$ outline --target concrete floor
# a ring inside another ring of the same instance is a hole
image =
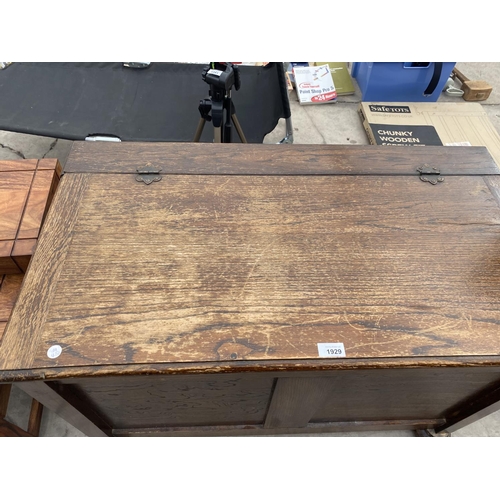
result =
[[[356,93],[351,96],[340,97],[337,103],[317,106],[300,106],[296,100],[295,92],[290,93],[290,101],[294,131],[294,143],[299,144],[351,144],[369,145],[368,140],[357,112],[358,104],[361,100],[361,93],[356,85]],[[65,140],[0,131],[0,159],[39,158],[58,158],[63,166],[66,162],[72,142]],[[500,134],[500,63],[458,63],[457,67],[472,80],[484,80],[490,83],[494,89],[488,100],[481,103],[495,128]],[[500,411],[499,411],[452,434],[452,437],[487,437],[500,436]],[[48,409],[44,409],[40,435],[46,437],[76,437],[84,435]],[[12,392],[6,419],[26,429],[31,398],[15,387]],[[381,432],[334,433],[330,436],[364,436],[397,437],[414,436],[412,431],[385,431]],[[285,135],[285,125],[283,119],[273,132],[265,138],[264,143],[275,143]],[[452,97],[442,94],[439,101],[448,102],[463,102],[461,97]]]

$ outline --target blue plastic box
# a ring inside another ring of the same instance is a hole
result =
[[[426,62],[422,63],[398,62],[357,62],[353,64],[351,74],[356,80],[362,92],[362,101],[393,102],[436,102],[440,95],[456,63],[450,62],[438,63]]]

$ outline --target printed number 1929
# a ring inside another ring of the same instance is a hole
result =
[[[346,356],[345,352],[345,348],[343,343],[318,343],[317,345],[318,349],[318,353],[319,357],[344,357]]]
[[[342,354],[342,350],[340,349],[326,349],[327,353],[331,355],[340,355]]]

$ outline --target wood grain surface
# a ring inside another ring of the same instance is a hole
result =
[[[39,160],[35,159],[31,159],[27,160],[0,160],[0,172],[7,172],[30,171],[36,171]]]
[[[60,163],[56,159],[38,160],[0,161],[0,274],[8,274],[26,272],[33,248],[33,242],[22,243],[27,239],[36,240],[59,180],[61,169]]]
[[[174,143],[100,143],[82,141],[73,143],[72,149],[64,170],[67,173],[134,173],[138,167],[150,163],[162,169],[162,174],[287,175],[343,175],[347,174],[370,175],[415,175],[416,169],[424,164],[439,167],[444,175],[462,175],[499,174],[500,170],[485,147],[455,147],[429,146],[413,148],[373,146],[325,145],[258,145]]]
[[[21,287],[23,278],[23,274],[10,274],[8,275],[0,276],[0,343],[1,343],[5,329],[13,308],[17,300]]]
[[[70,384],[58,384],[77,394],[84,394],[88,402],[87,407],[96,407],[113,428],[167,425],[190,425],[253,424],[263,423],[269,405],[274,379],[273,375],[261,376],[250,374],[212,374],[210,375],[163,377],[109,377],[104,380],[92,379],[77,380]]]
[[[0,240],[14,240],[17,236],[19,226],[33,178],[33,172],[29,171],[14,171],[12,172],[0,172]]]
[[[17,236],[18,239],[34,239],[38,238],[39,232],[58,183],[58,179],[53,170],[38,170],[35,174],[20,226]]]
[[[64,233],[67,252],[65,262],[36,253],[47,274],[58,265],[58,279],[49,279],[51,293],[42,316],[37,302],[19,309],[2,345],[2,354],[12,345],[12,354],[3,369],[110,364],[318,358],[318,342],[344,342],[348,358],[483,355],[498,355],[500,262],[497,258],[500,244],[500,209],[482,177],[451,177],[436,187],[412,177],[379,177],[351,176],[326,177],[172,176],[150,186],[137,183],[132,175],[88,176],[88,186],[78,205],[65,189],[66,204],[59,203],[59,209],[68,211],[70,204],[80,209],[78,217],[70,211],[71,231],[61,217],[60,227],[51,233],[51,249],[62,247],[58,239]],[[20,324],[33,314],[33,305],[43,325],[36,342],[26,342],[23,356],[18,352]],[[55,343],[63,348],[63,355],[51,361],[46,350]],[[27,287],[26,296],[39,287],[45,273],[33,273],[39,281]],[[68,185],[77,183],[81,175],[72,175]]]
[[[63,267],[73,233],[72,232],[80,206],[80,200],[87,186],[87,175],[78,175],[65,183],[65,179],[60,183],[67,184],[48,211],[53,214],[44,225],[34,258],[35,271],[27,274],[17,303],[10,320],[10,333],[6,332],[0,345],[0,370],[10,367],[23,368],[31,365],[36,347],[39,343],[47,312],[52,303],[52,294],[57,284],[59,274]]]
[[[16,240],[14,245],[11,256],[16,265],[25,273],[27,269],[32,256],[35,250],[37,242],[37,239],[33,238],[34,239],[30,239]]]
[[[43,158],[38,160],[37,166],[37,170],[53,170],[56,174],[57,177],[60,177],[62,173],[62,167],[58,159],[52,158]]]
[[[15,240],[0,240],[0,276],[5,274],[15,274],[21,272],[21,270],[11,255],[13,251]]]

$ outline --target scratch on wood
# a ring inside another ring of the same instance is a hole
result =
[[[350,323],[349,319],[348,318],[346,313],[344,311],[344,318],[346,322],[347,322],[349,326],[358,331],[367,331],[370,329],[364,328],[356,327]]]
[[[461,322],[462,324],[463,319],[459,319],[455,321],[452,320],[445,323],[441,325],[429,328],[422,330],[418,330],[417,333],[422,334],[435,332],[437,330],[451,329],[455,329]]]
[[[229,183],[230,179],[227,179],[227,180],[216,189],[215,188],[214,195],[219,195],[220,191]]]
[[[340,315],[338,314],[333,314],[335,315],[331,315],[319,318],[319,319],[307,321],[299,323],[292,323],[288,325],[283,325],[279,328],[286,328],[298,326],[302,326],[311,325],[316,323],[323,322],[327,321],[333,318],[336,318],[338,324],[340,320]]]
[[[266,252],[271,246],[274,242],[274,238],[262,251],[258,256],[253,265],[242,288],[240,293],[238,297],[239,298],[242,296],[248,283],[251,278],[256,267]]]
[[[294,345],[287,339],[285,339],[286,344],[287,343],[295,349],[306,357],[309,357],[309,355],[308,355],[302,351]]]
[[[266,348],[264,354],[266,356],[268,356],[268,353],[270,346],[271,332],[269,331],[265,333],[267,339],[267,343]]]
[[[349,350],[352,351],[352,349],[369,346],[372,347],[376,345],[384,345],[393,343],[398,342],[399,342],[402,340],[399,338],[393,340],[384,342],[369,343],[363,344],[358,344],[353,346],[349,346]]]

